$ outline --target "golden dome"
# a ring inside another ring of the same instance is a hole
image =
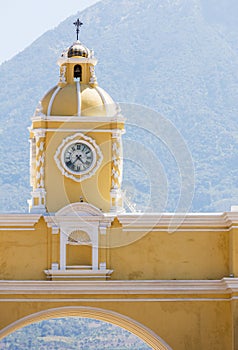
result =
[[[74,43],[74,44],[70,46],[67,52],[67,57],[69,58],[77,56],[80,57],[86,57],[86,58],[90,56],[90,50],[85,46],[78,40]]]
[[[36,108],[35,116],[39,115],[52,116],[94,116],[103,117],[107,116],[112,117],[117,114],[117,108],[111,97],[102,89],[98,85],[95,73],[95,66],[97,62],[93,50],[90,50],[78,40],[74,44],[64,51],[58,61],[58,65],[60,66],[60,79],[57,85],[50,90],[43,98],[40,103],[40,108]]]
[[[62,87],[56,86],[49,91],[43,98],[41,102],[41,113],[48,116],[111,116],[115,115],[116,111],[116,105],[112,99],[102,88],[98,87],[92,87],[86,84],[79,84],[77,81],[73,84],[68,84]]]

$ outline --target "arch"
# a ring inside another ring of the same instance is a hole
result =
[[[82,81],[82,66],[78,64],[74,66],[74,78],[76,79],[80,79],[78,80]]]
[[[103,217],[102,211],[96,207],[91,204],[84,202],[75,202],[77,203],[73,203],[69,204],[61,209],[57,212],[55,214],[56,217],[63,216],[88,216]]]
[[[90,318],[110,323],[120,327],[132,333],[138,337],[153,349],[160,350],[172,350],[163,340],[152,331],[148,328],[136,321],[128,317],[115,312],[98,308],[86,307],[79,306],[75,307],[66,307],[50,309],[38,312],[25,317],[4,328],[4,329],[0,331],[0,339],[1,339],[19,329],[32,323],[53,318],[72,317]]]
[[[72,244],[73,243],[78,244],[82,244],[91,245],[92,244],[91,240],[89,236],[85,231],[79,230],[73,230],[68,237],[68,244]]]

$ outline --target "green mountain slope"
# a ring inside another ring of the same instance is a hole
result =
[[[230,205],[238,203],[238,169],[238,139],[237,126],[238,104],[238,46],[234,39],[237,34],[236,20],[238,12],[238,5],[232,0],[232,6],[226,7],[225,0],[221,2],[227,10],[225,17],[221,15],[224,11],[215,1],[195,0],[117,0],[105,0],[62,22],[57,28],[46,33],[20,54],[0,66],[0,160],[0,211],[27,211],[26,201],[29,196],[29,149],[27,128],[30,124],[30,118],[39,100],[48,89],[58,81],[58,67],[54,64],[62,50],[71,44],[75,38],[72,23],[78,15],[84,23],[81,39],[89,48],[93,47],[96,55],[100,60],[96,71],[99,83],[111,94],[115,101],[129,104],[134,103],[151,108],[170,120],[181,134],[192,156],[195,167],[195,191],[191,211],[224,211],[230,209]],[[175,210],[180,193],[179,181],[180,171],[175,161],[168,161],[169,146],[155,142],[151,145],[164,170],[164,179],[158,179],[158,193],[157,200],[153,201],[151,210]],[[147,201],[149,186],[141,174],[141,165],[137,170],[126,161],[124,170],[125,184],[135,185],[133,200],[139,203],[140,210]],[[146,147],[149,141],[141,136],[143,132],[139,130],[131,132],[130,127],[125,139],[129,140],[134,135]],[[158,206],[159,198],[168,196],[168,202],[162,207]],[[144,132],[147,128],[147,118],[145,114]],[[126,115],[128,122],[133,119],[130,115]],[[139,156],[135,145],[135,158]],[[167,182],[166,193],[162,192]],[[156,116],[153,123],[158,123]]]

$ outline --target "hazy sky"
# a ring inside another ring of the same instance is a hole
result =
[[[8,1],[1,0],[0,23],[1,42],[0,57],[0,64],[4,61],[9,59],[29,45],[37,38],[47,30],[57,26],[62,21],[71,15],[99,1],[100,0],[6,0]]]

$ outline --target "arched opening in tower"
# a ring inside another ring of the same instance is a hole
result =
[[[74,68],[74,77],[75,79],[79,79],[81,82],[82,78],[82,69],[81,65],[75,65]]]

